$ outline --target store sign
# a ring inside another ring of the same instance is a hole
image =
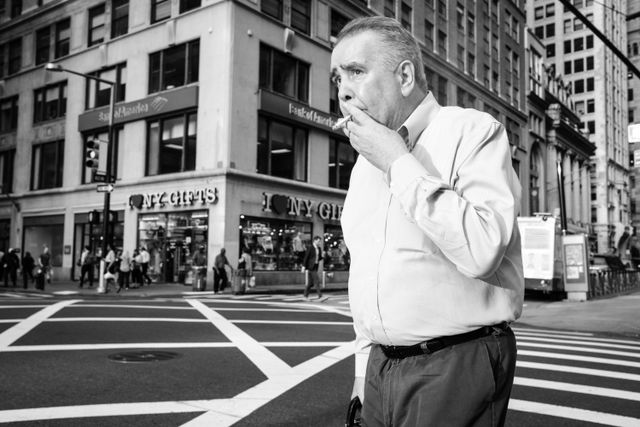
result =
[[[263,212],[273,212],[277,214],[284,214],[294,217],[301,217],[312,218],[314,214],[318,215],[322,220],[339,220],[344,206],[323,201],[319,202],[308,199],[269,193],[263,193]]]
[[[157,206],[160,207],[167,205],[174,207],[181,207],[192,206],[198,203],[205,205],[218,203],[218,188],[203,188],[205,189],[187,190],[179,190],[171,192],[162,192],[130,195],[129,202],[130,207],[140,209],[151,209]]]
[[[164,92],[135,101],[124,103],[119,103],[114,106],[114,124],[120,124],[143,119],[149,117],[174,111],[182,110],[186,108],[196,107],[198,103],[198,86],[190,86],[186,87]],[[78,121],[78,128],[79,132],[106,127],[109,122],[109,107],[103,107],[86,112],[80,115]]]
[[[261,109],[268,112],[273,113],[280,116],[287,117],[301,123],[319,128],[330,132],[334,132],[343,135],[341,130],[334,131],[332,128],[337,120],[331,115],[323,111],[312,108],[307,105],[293,101],[288,98],[267,91],[261,90]]]

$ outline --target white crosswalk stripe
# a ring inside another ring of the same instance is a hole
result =
[[[542,414],[547,417],[615,426],[640,426],[640,380],[640,340],[595,337],[593,334],[514,327],[518,348],[515,380],[509,408],[508,424],[517,425],[520,414]],[[626,406],[620,404],[612,405],[607,402],[628,401],[628,408],[637,408],[616,413],[616,409]],[[602,404],[597,408],[593,407],[591,398],[595,398]]]

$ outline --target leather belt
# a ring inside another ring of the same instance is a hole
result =
[[[491,335],[494,334],[498,335],[501,334],[509,329],[509,325],[506,321],[496,325],[483,327],[476,330],[456,335],[437,338],[425,341],[409,346],[389,346],[381,345],[381,348],[386,357],[394,359],[400,359],[425,354],[430,354],[448,347]]]

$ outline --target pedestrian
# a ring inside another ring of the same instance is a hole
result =
[[[20,259],[16,253],[16,249],[10,248],[5,254],[0,261],[2,263],[4,271],[4,286],[8,288],[8,283],[10,278],[12,285],[12,287],[16,288],[17,276],[17,272],[20,267]]]
[[[128,251],[120,252],[118,267],[118,293],[122,288],[129,289],[130,285],[131,257]]]
[[[43,250],[38,259],[38,265],[41,269],[46,280],[50,285],[52,278],[53,274],[51,266],[51,257],[48,246],[47,244],[43,244]]]
[[[131,274],[131,278],[132,284],[134,288],[140,288],[143,284],[142,274],[141,267],[141,257],[138,249],[136,248],[133,253],[132,257]]]
[[[252,259],[249,248],[245,248],[242,253],[238,263],[237,272],[237,278],[238,282],[234,285],[233,294],[243,294],[253,274],[252,265]]]
[[[29,281],[34,282],[34,277],[33,272],[35,265],[35,261],[30,252],[28,250],[24,256],[22,260],[22,268],[23,288],[27,290]]]
[[[221,247],[220,253],[215,257],[214,262],[213,268],[214,274],[214,280],[213,285],[214,293],[223,292],[227,285],[229,280],[227,275],[226,268],[227,264],[233,274],[233,269],[226,256],[226,249]]]
[[[305,286],[304,295],[305,299],[309,297],[309,292],[312,287],[315,287],[318,297],[321,298],[322,294],[320,287],[320,281],[318,272],[319,264],[323,259],[322,240],[321,236],[314,236],[312,244],[308,247],[303,260],[302,272],[306,272],[307,276]]]
[[[79,260],[79,264],[81,268],[81,273],[79,287],[82,288],[84,284],[84,280],[86,275],[90,289],[93,285],[94,277],[95,257],[89,245],[86,245],[82,252]]]
[[[104,280],[105,278],[105,292],[109,292],[112,283],[115,286],[117,278],[116,274],[118,269],[117,263],[117,259],[116,254],[111,244],[107,244],[107,254],[104,259],[105,265]]]
[[[205,245],[200,245],[197,249],[192,258],[192,265],[195,271],[194,272],[195,276],[193,279],[196,284],[196,288],[203,291],[206,290],[206,271],[207,258],[205,252]],[[198,286],[199,283],[202,286]]]
[[[349,297],[356,338],[354,394],[362,400],[362,423],[367,426],[504,425],[515,370],[516,340],[508,324],[521,316],[524,285],[517,218],[522,190],[514,170],[505,127],[488,114],[471,109],[441,106],[427,87],[419,43],[398,21],[380,16],[354,19],[339,32],[331,57],[332,81],[337,85],[340,108],[346,120],[341,128],[359,155],[353,170],[340,221],[350,253]]]
[[[140,261],[141,271],[143,282],[146,281],[149,286],[151,283],[151,279],[148,275],[148,270],[150,259],[150,255],[145,246],[140,247]]]

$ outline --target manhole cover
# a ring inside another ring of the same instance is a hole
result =
[[[165,351],[136,351],[132,352],[126,352],[113,354],[108,356],[109,359],[117,362],[126,363],[154,362],[170,360],[182,356],[178,353]]]

